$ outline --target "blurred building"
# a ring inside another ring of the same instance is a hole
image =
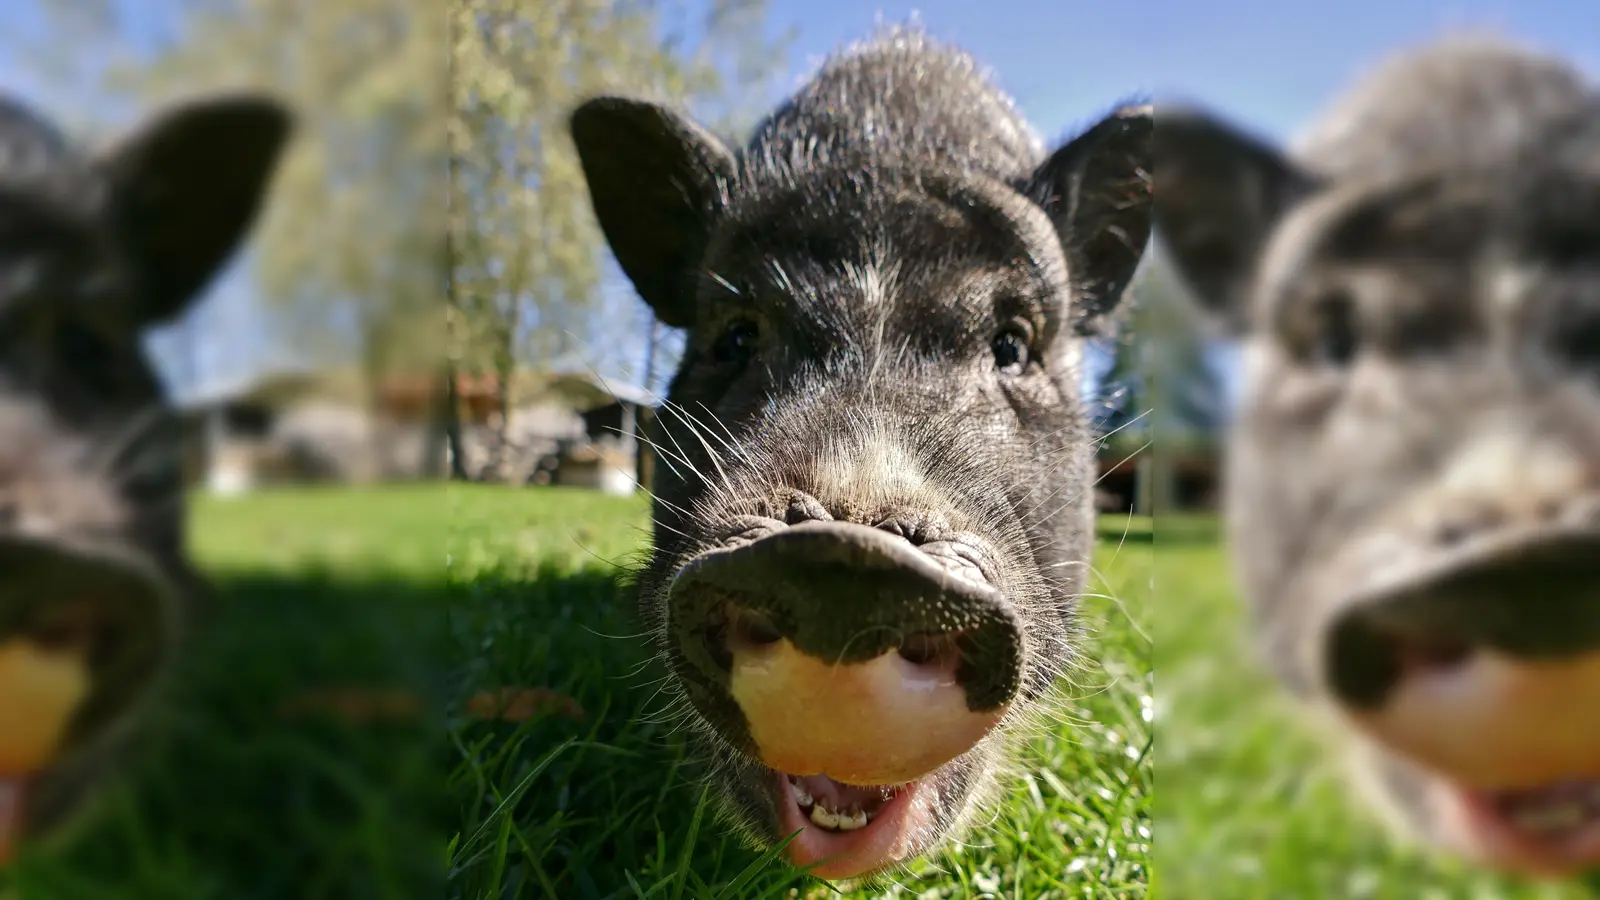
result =
[[[187,431],[186,476],[189,486],[228,496],[274,485],[320,483],[375,483],[447,477],[453,461],[446,434],[443,380],[425,375],[387,377],[372,385],[354,373],[287,371],[215,387],[181,405]],[[587,487],[617,494],[633,493],[639,482],[638,422],[651,408],[648,391],[581,372],[518,373],[504,389],[496,375],[461,374],[455,379],[462,468],[472,480],[512,484],[557,484]],[[510,405],[509,420],[501,414]]]

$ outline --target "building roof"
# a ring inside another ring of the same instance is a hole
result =
[[[252,400],[280,401],[287,398],[296,398],[313,392],[323,379],[319,374],[309,370],[285,369],[266,373],[215,381],[188,395],[177,399],[175,404],[181,411],[199,411],[230,403]]]
[[[569,397],[589,409],[607,405],[617,401],[645,406],[655,405],[659,399],[654,393],[640,386],[614,379],[609,379],[587,370],[553,373],[546,385],[549,392]]]

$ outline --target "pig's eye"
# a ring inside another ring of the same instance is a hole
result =
[[[713,356],[718,364],[741,364],[748,361],[755,351],[759,334],[756,324],[746,321],[740,321],[730,325],[719,338],[713,348]]]
[[[992,344],[992,348],[997,368],[1004,374],[1016,375],[1025,371],[1028,361],[1027,337],[1014,329],[1009,329],[997,335]]]
[[[98,331],[85,324],[69,320],[60,323],[55,334],[58,353],[63,364],[75,370],[103,363],[112,355],[108,340]]]
[[[1321,298],[1314,309],[1315,337],[1310,348],[1312,361],[1326,365],[1341,367],[1350,365],[1360,348],[1360,336],[1354,300],[1345,292],[1338,292]]]

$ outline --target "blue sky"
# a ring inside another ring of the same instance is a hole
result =
[[[869,4],[854,0],[772,0],[771,27],[775,33],[794,25],[799,31],[784,87],[806,73],[827,51],[869,32],[877,20],[904,21],[915,13],[932,34],[961,44],[993,68],[999,81],[1048,139],[1062,138],[1122,98],[1138,93],[1198,100],[1269,136],[1283,139],[1300,126],[1347,81],[1375,59],[1455,25],[1491,26],[1569,57],[1600,78],[1600,26],[1590,0],[1477,0],[1473,2],[1428,2],[1424,0],[1347,0],[1318,4],[1270,0],[927,0],[916,3]],[[205,381],[233,380],[282,357],[282,349],[258,345],[248,267],[237,263],[216,285],[191,324],[204,336],[200,375]],[[127,116],[79,90],[52,97],[19,61],[0,58],[0,85],[49,101],[55,110]],[[180,343],[169,333],[153,341],[166,373],[182,388],[190,387]],[[0,32],[19,34],[31,26],[33,2],[0,2]],[[146,13],[140,31],[166,30],[164,4],[119,0],[122,8]],[[604,288],[617,304],[631,301],[628,284],[613,277]]]

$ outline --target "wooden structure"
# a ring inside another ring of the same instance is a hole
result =
[[[1174,510],[1213,510],[1217,507],[1221,470],[1219,454],[1199,450],[1166,450],[1160,459],[1147,449],[1137,455],[1109,450],[1100,453],[1097,469],[1096,505],[1103,512],[1128,512],[1138,506],[1140,490],[1154,489],[1154,485],[1140,482],[1158,477],[1156,462],[1165,463],[1170,490],[1169,507]]]

